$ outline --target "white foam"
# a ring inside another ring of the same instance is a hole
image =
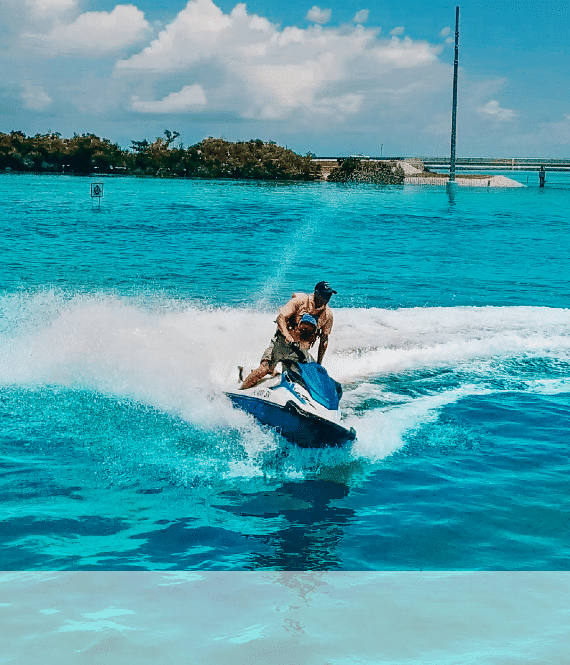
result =
[[[530,391],[536,394],[550,395],[554,395],[570,393],[570,378],[562,378],[558,379],[537,379],[528,381],[527,384]]]
[[[256,458],[278,446],[274,437],[263,433],[250,416],[233,408],[222,391],[237,384],[237,366],[255,367],[275,330],[274,315],[265,309],[205,308],[192,303],[151,303],[96,294],[71,297],[53,293],[0,297],[4,326],[0,334],[0,386],[56,386],[97,391],[112,396],[125,397],[181,417],[203,427],[240,429],[248,457],[240,473],[259,474]],[[485,380],[500,362],[513,358],[543,357],[570,362],[570,310],[541,307],[443,307],[388,310],[381,309],[335,308],[335,325],[324,364],[333,377],[348,385],[344,404],[349,415],[347,422],[358,430],[358,438],[353,451],[358,455],[381,457],[401,447],[404,433],[429,418],[441,405],[468,393],[486,389]],[[373,380],[388,374],[447,367],[469,369],[470,380],[479,375],[480,385],[459,387],[447,393],[411,399],[383,389]],[[554,390],[541,377],[521,377],[534,390]],[[367,399],[379,399],[383,405],[356,416],[357,405]],[[567,384],[559,381],[557,390],[566,390]]]
[[[332,354],[328,356],[325,363],[334,376],[344,381],[359,377],[372,376],[381,373],[450,365],[472,361],[478,359],[540,354],[567,357],[570,353],[570,310],[535,307],[459,307],[455,308],[416,308],[393,310],[370,309],[340,310],[336,313],[334,334],[329,347]]]
[[[469,385],[459,389],[451,390],[435,395],[424,396],[416,398],[404,404],[381,409],[367,411],[363,416],[357,417],[353,416],[346,419],[346,424],[357,428],[358,437],[353,447],[353,455],[371,460],[377,460],[382,459],[402,448],[405,442],[406,435],[418,428],[437,419],[441,408],[449,404],[455,403],[466,396],[488,394],[489,390],[481,387]]]

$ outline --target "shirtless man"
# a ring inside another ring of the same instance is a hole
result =
[[[280,309],[277,319],[277,330],[269,346],[264,353],[259,367],[251,372],[243,382],[241,389],[246,389],[254,386],[266,375],[273,372],[278,362],[298,362],[301,358],[306,362],[314,361],[309,352],[318,337],[319,342],[317,361],[321,365],[328,345],[328,340],[333,324],[333,315],[328,303],[332,295],[337,293],[328,283],[323,281],[317,284],[312,295],[296,293],[288,303]]]

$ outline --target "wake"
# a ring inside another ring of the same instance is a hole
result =
[[[250,457],[277,445],[273,437],[261,431],[248,415],[232,407],[222,392],[237,382],[237,365],[254,368],[274,331],[275,312],[257,308],[207,308],[191,303],[116,298],[102,294],[65,296],[52,291],[32,294],[22,294],[0,297],[0,387],[33,388],[55,386],[73,390],[86,390],[143,404],[208,430],[239,430]],[[351,455],[379,460],[404,446],[406,433],[435,418],[443,406],[471,395],[511,389],[562,392],[570,390],[570,310],[542,307],[460,307],[454,308],[368,309],[334,308],[335,323],[324,364],[330,374],[344,385],[345,394],[341,404],[348,426],[354,426],[358,433]]]

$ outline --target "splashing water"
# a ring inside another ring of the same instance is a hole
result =
[[[566,309],[568,188],[562,181],[546,191],[458,192],[452,207],[442,191],[409,188],[335,187],[327,183],[286,185],[110,179],[100,212],[90,211],[88,179],[3,176],[11,191],[5,198],[3,235],[9,247],[0,257],[0,490],[3,500],[3,569],[215,569],[234,570],[566,568],[570,552],[564,521],[568,471],[567,438],[570,408],[570,310]],[[223,392],[237,384],[237,366],[255,367],[273,332],[276,312],[294,291],[309,291],[319,279],[328,279],[339,291],[333,304],[335,323],[324,365],[345,389],[341,405],[345,423],[358,431],[354,443],[331,450],[300,450],[231,405]],[[87,185],[85,207],[78,191]]]

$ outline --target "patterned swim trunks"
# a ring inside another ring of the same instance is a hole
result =
[[[278,362],[283,362],[288,363],[295,362],[316,362],[309,352],[293,346],[287,342],[281,332],[277,330],[269,345],[263,354],[261,361],[265,361],[269,363],[270,370],[273,371]]]

